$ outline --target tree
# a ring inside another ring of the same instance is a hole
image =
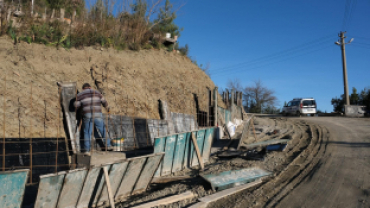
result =
[[[173,9],[173,5],[171,4],[169,0],[166,0],[165,4],[163,8],[160,8],[157,19],[155,19],[153,25],[150,27],[152,27],[154,32],[167,33],[171,33],[171,37],[178,36],[179,38],[180,34],[180,30],[178,26],[173,22],[176,18],[176,13]]]
[[[284,106],[287,106],[287,102],[285,100],[284,102]]]
[[[242,91],[243,89],[243,87],[241,83],[240,79],[236,78],[234,80],[230,80],[230,78],[227,83],[227,87],[230,89],[235,89],[239,91]]]
[[[338,97],[332,98],[331,103],[333,106],[333,111],[336,112],[342,112],[343,114],[344,110],[344,105],[345,103],[344,98],[344,94],[342,94],[339,99]]]
[[[261,80],[257,80],[259,81],[255,81],[253,85],[246,87],[243,91],[246,96],[249,96],[250,100],[251,100],[250,105],[250,112],[262,112],[262,107],[264,106],[265,108],[272,107],[276,104],[277,100],[277,98],[274,94],[275,92],[271,89],[266,88],[268,87],[263,86],[263,84]]]
[[[352,89],[352,94],[350,96],[350,104],[353,105],[357,105],[359,101],[359,95],[357,94],[357,90],[354,86]]]

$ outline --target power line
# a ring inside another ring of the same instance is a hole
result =
[[[292,54],[293,53],[295,54],[308,49],[316,46],[317,45],[321,45],[325,42],[327,42],[327,40],[332,39],[333,35],[328,35],[300,45],[295,47],[278,52],[252,60],[244,62],[234,65],[224,67],[215,69],[210,71],[212,74],[229,69],[229,70],[236,69],[237,69],[246,65],[251,66],[249,65],[257,64],[263,62],[267,61],[265,60],[271,61],[271,59],[275,59]]]
[[[312,51],[295,56],[289,57],[285,59],[269,63],[264,65],[258,66],[251,68],[239,68],[235,70],[232,70],[233,73],[235,73],[239,72],[243,70],[243,71],[256,69],[260,68],[274,64],[285,61],[290,59],[295,58],[315,52],[331,47],[332,47],[332,45],[328,45]],[[215,74],[211,72],[211,75],[214,76],[220,76],[225,75],[230,73],[229,69],[228,71],[223,71]]]

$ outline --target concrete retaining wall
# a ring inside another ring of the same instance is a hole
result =
[[[345,116],[356,117],[363,117],[365,114],[366,113],[365,106],[359,106],[349,105],[345,105]]]

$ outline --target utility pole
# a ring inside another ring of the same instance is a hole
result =
[[[353,41],[353,37],[348,43],[345,43],[345,38],[347,38],[343,35],[347,32],[346,31],[344,32],[340,32],[338,35],[340,39],[340,40],[334,43],[336,44],[340,46],[341,46],[342,55],[343,73],[344,89],[345,101],[346,105],[350,105],[349,99],[348,86],[347,72],[346,59],[345,49],[345,45],[350,43]]]

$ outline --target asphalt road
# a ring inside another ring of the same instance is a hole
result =
[[[370,118],[324,117],[305,117],[296,119],[303,119],[327,127],[330,133],[330,138],[327,143],[327,149],[318,166],[310,177],[305,178],[300,184],[277,204],[277,207],[338,207],[342,208],[353,207],[370,207]]]

